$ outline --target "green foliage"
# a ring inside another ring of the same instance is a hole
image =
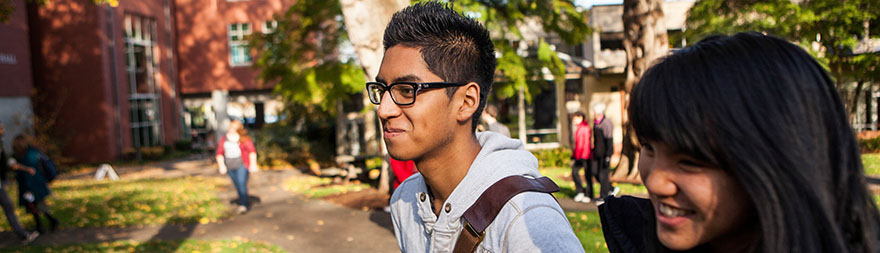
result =
[[[278,22],[277,28],[271,33],[254,35],[250,42],[251,47],[258,50],[256,66],[261,69],[260,79],[265,82],[276,82],[275,91],[283,97],[286,102],[310,109],[328,112],[332,115],[335,111],[336,102],[362,90],[365,82],[364,74],[360,67],[351,60],[343,61],[339,59],[338,48],[345,39],[345,29],[341,20],[342,11],[338,1],[305,0],[297,2],[282,15],[274,17]]]
[[[876,138],[860,139],[857,141],[862,152],[872,152],[870,153],[880,152],[880,137],[874,137]]]
[[[122,241],[99,243],[56,245],[41,245],[19,246],[3,249],[7,252],[279,252],[287,252],[277,246],[262,242],[253,242],[245,240],[212,240],[208,241],[204,240],[187,239],[185,240],[156,240],[143,242],[129,241]]]
[[[104,181],[96,181],[92,179],[62,180],[54,182],[52,186],[53,193],[46,201],[55,216],[59,218],[61,228],[109,227],[126,227],[138,225],[204,223],[216,221],[228,215],[226,206],[217,197],[218,188],[222,185],[228,186],[228,181],[217,178],[188,177],[172,179],[155,179]],[[34,222],[22,207],[18,206],[16,212],[26,226],[32,226]],[[17,196],[17,187],[6,186],[10,196]],[[0,229],[9,232],[10,228],[5,219],[0,223]]]
[[[546,149],[533,151],[531,152],[535,155],[539,162],[539,167],[541,168],[562,167],[566,167],[570,166],[571,158],[571,150],[567,148],[558,148],[554,149]]]
[[[876,67],[880,61],[880,54],[874,53],[853,55],[853,50],[859,42],[867,36],[864,23],[868,21],[870,38],[880,38],[880,21],[876,9],[880,7],[880,0],[853,0],[849,1],[823,0],[792,1],[788,0],[749,1],[702,0],[695,3],[687,19],[687,30],[685,34],[689,41],[696,41],[710,35],[719,34],[730,34],[742,31],[758,31],[782,37],[799,44],[814,55],[840,81],[877,80],[880,74]],[[818,43],[819,47],[814,49],[814,43]]]
[[[253,132],[255,144],[258,154],[258,163],[262,166],[272,167],[293,165],[298,166],[305,166],[311,160],[327,163],[331,161],[330,155],[335,153],[335,133],[333,127],[333,122],[328,114],[319,112],[308,113],[304,108],[298,107],[304,110],[296,113],[294,109],[285,113],[291,115],[295,113],[299,116],[295,122],[282,121],[278,123],[265,125],[262,129]]]
[[[580,44],[592,31],[588,24],[587,15],[576,7],[572,0],[528,0],[506,1],[484,0],[464,0],[455,2],[454,9],[483,23],[490,32],[496,51],[500,52],[497,69],[501,75],[500,80],[493,87],[500,99],[513,97],[518,89],[524,88],[526,101],[531,102],[532,94],[538,94],[547,84],[541,69],[548,68],[557,83],[564,83],[564,66],[555,53],[545,41],[541,40],[535,45],[528,46],[538,48],[538,56],[516,53],[520,43],[529,43],[525,41],[519,27],[529,21],[537,21],[546,33],[557,35],[565,43],[572,45]]]

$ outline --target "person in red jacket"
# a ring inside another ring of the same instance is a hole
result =
[[[239,196],[237,213],[241,214],[247,212],[249,207],[247,191],[247,182],[249,172],[255,172],[259,170],[254,144],[240,120],[232,120],[226,133],[220,140],[215,153],[220,173],[225,175],[228,171]]]
[[[572,121],[575,125],[574,146],[572,153],[573,164],[572,165],[572,177],[575,184],[575,192],[578,194],[574,197],[574,201],[585,203],[589,203],[593,197],[593,189],[592,184],[594,175],[589,162],[591,158],[592,147],[591,142],[592,130],[583,112],[577,111],[573,116]],[[584,169],[584,176],[586,183],[586,188],[581,180],[580,171]]]

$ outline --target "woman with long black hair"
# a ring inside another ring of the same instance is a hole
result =
[[[725,251],[748,252],[878,252],[880,215],[868,192],[856,140],[848,123],[845,110],[832,80],[820,64],[801,48],[781,39],[756,33],[740,33],[733,36],[712,37],[670,55],[648,70],[631,94],[629,116],[642,145],[639,169],[649,195],[649,200],[630,197],[610,198],[599,208],[606,240],[612,252]]]

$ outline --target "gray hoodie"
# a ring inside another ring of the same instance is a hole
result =
[[[531,153],[525,150],[521,142],[493,132],[477,133],[477,138],[482,148],[463,179],[450,195],[444,204],[438,218],[432,210],[430,193],[428,194],[424,178],[418,173],[405,180],[394,193],[390,202],[394,230],[400,249],[404,252],[451,252],[462,227],[461,217],[464,211],[472,205],[484,190],[500,179],[513,175],[522,175],[532,177],[540,177],[537,160]],[[485,238],[478,248],[477,252],[583,252],[582,245],[574,234],[570,224],[561,208],[553,197],[547,193],[525,192],[517,195],[507,202],[493,222],[486,230]]]

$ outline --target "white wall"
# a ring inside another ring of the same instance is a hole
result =
[[[26,97],[0,97],[0,122],[2,122],[5,129],[5,133],[3,137],[3,141],[2,145],[8,149],[11,148],[11,142],[16,135],[23,133],[33,134],[33,113],[30,98]]]

